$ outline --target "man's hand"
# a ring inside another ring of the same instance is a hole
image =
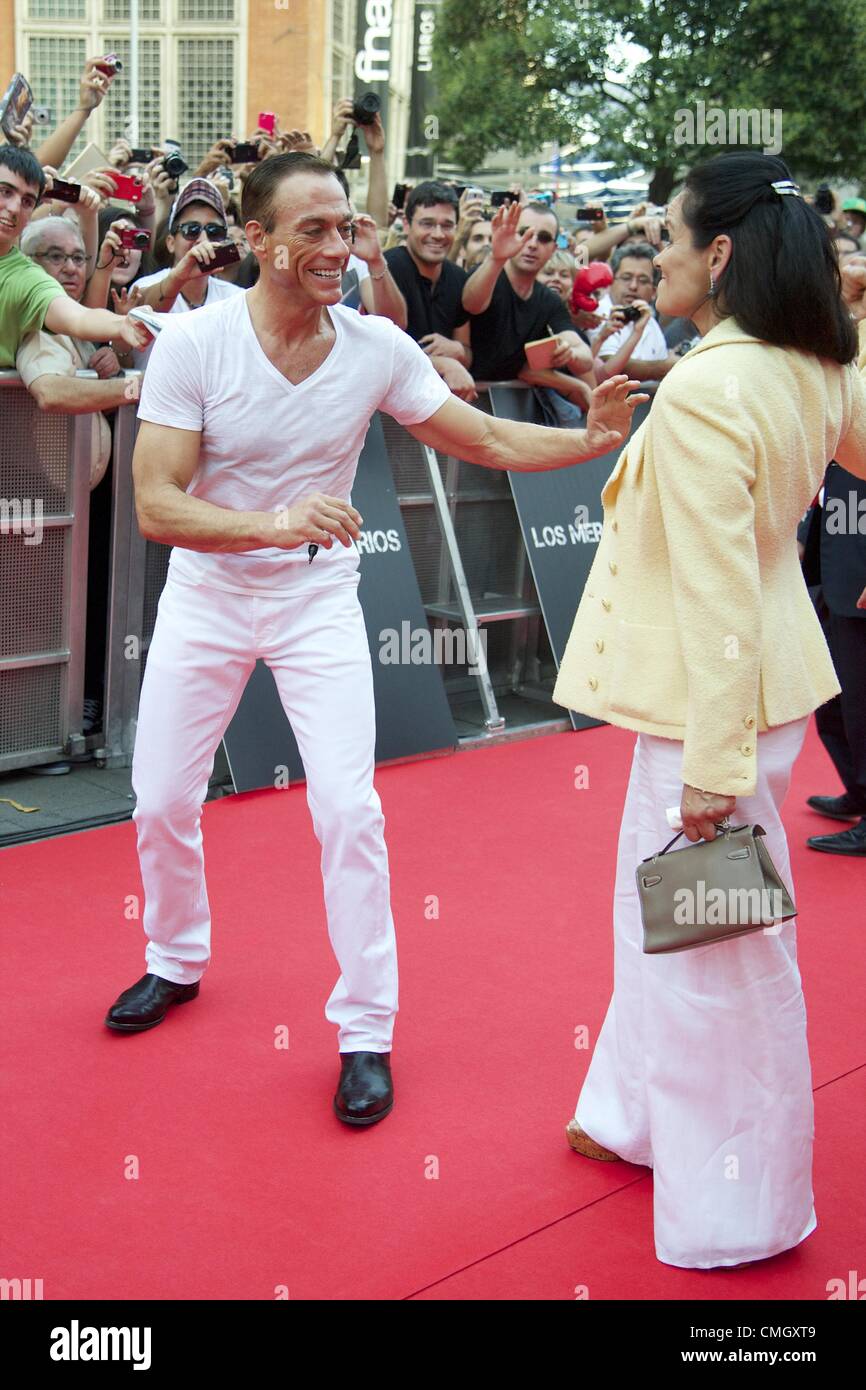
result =
[[[470,185],[466,187],[460,197],[458,215],[458,229],[469,222],[473,223],[481,218],[484,210],[484,196]]]
[[[103,61],[102,56],[87,59],[82,77],[80,81],[79,96],[79,107],[89,113],[101,104],[116,74],[109,75],[98,70],[96,65]]]
[[[498,208],[492,219],[492,244],[491,257],[493,261],[504,262],[516,256],[534,233],[530,227],[521,236],[518,231],[518,227],[523,209],[517,201]]]
[[[334,109],[332,119],[332,135],[339,140],[347,128],[352,122],[352,115],[354,104],[352,97],[340,99]]]
[[[184,284],[193,279],[209,273],[210,269],[210,263],[216,255],[216,247],[207,238],[196,243],[182,258],[174,269],[174,273],[180,283]]]
[[[107,201],[116,197],[116,185],[111,176],[111,170],[103,167],[92,171],[83,176],[81,182],[82,188],[88,187],[94,190],[102,199]]]
[[[281,133],[279,137],[279,152],[283,153],[296,152],[308,152],[318,155],[318,151],[309,132],[295,129]]]
[[[661,247],[662,220],[656,216],[629,218],[629,224],[643,235],[646,242],[651,245]]]
[[[275,513],[273,538],[268,543],[283,549],[293,549],[305,543],[315,543],[329,550],[333,545],[333,536],[348,548],[353,538],[358,539],[363,519],[358,511],[346,501],[317,492],[299,502],[293,508],[286,508]]]
[[[383,154],[385,146],[385,133],[380,114],[376,113],[371,123],[363,126],[362,128],[367,148],[369,154]]]
[[[146,350],[153,340],[153,336],[143,323],[132,319],[127,315],[120,319],[120,328],[112,337],[112,342],[121,342],[134,349],[141,351]]]
[[[866,318],[866,255],[858,254],[851,256],[845,265],[840,267],[842,282],[842,297],[851,312],[854,319],[859,322]]]
[[[8,136],[8,140],[10,144],[20,147],[25,147],[29,146],[31,138],[33,125],[33,118],[28,111],[21,122],[13,126]]]
[[[438,333],[431,333],[424,336],[417,341],[428,356],[448,357],[462,361],[463,353],[463,346],[455,340],[447,338]]]
[[[431,359],[433,366],[452,392],[462,400],[469,402],[476,400],[478,395],[473,378],[464,366],[460,362],[449,356],[438,356]]]
[[[856,605],[857,608],[866,610],[866,589],[865,587],[859,598]]]
[[[234,137],[217,139],[211,148],[205,155],[195,171],[195,176],[207,176],[215,169],[222,166],[231,166],[231,148],[236,142]]]
[[[563,370],[570,370],[575,367],[579,372],[587,369],[580,352],[572,345],[558,336],[557,345],[551,357],[551,366],[556,369]]]
[[[354,240],[351,247],[352,253],[368,264],[382,259],[382,252],[375,220],[367,214],[357,214],[353,219],[355,231]]]
[[[630,307],[638,309],[639,313],[639,319],[632,321],[626,320],[624,313],[624,306],[617,306],[612,309],[610,319],[615,332],[627,327],[631,332],[639,328],[642,330],[651,316],[651,306],[645,301],[641,299],[635,299]]]
[[[89,368],[96,371],[99,379],[106,379],[118,375],[121,366],[114,351],[109,346],[102,346],[90,357]]]
[[[684,833],[690,841],[695,842],[701,839],[712,840],[717,836],[716,824],[733,815],[737,799],[733,796],[717,795],[684,784],[681,802],[681,815]]]
[[[108,157],[108,161],[111,166],[121,171],[131,162],[132,152],[132,148],[128,141],[121,137],[116,142],[109,153]]]
[[[586,425],[587,443],[597,456],[614,448],[626,439],[631,428],[632,416],[635,407],[649,400],[648,394],[628,394],[640,387],[641,383],[620,374],[613,376],[593,390]]]

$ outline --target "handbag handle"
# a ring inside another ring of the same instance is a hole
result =
[[[681,829],[673,838],[655,857],[659,857],[668,851],[685,832]],[[728,833],[731,827],[729,817],[726,816],[722,822],[716,823],[716,827],[724,833]]]

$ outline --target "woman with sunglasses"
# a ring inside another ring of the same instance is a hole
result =
[[[558,704],[637,732],[619,840],[614,906],[614,992],[567,1135],[573,1148],[587,1157],[653,1168],[655,1251],[660,1262],[687,1268],[737,1267],[798,1246],[817,1226],[812,1187],[813,1101],[803,993],[798,969],[796,920],[665,956],[644,953],[635,870],[671,838],[665,809],[677,806],[688,841],[714,840],[719,823],[760,824],[775,867],[790,889],[790,863],[780,811],[812,712],[840,691],[833,664],[800,568],[796,525],[821,485],[830,457],[866,479],[866,387],[854,366],[859,344],[827,228],[800,194],[781,158],[746,152],[720,155],[693,169],[666,213],[670,239],[656,256],[659,311],[691,319],[703,337],[662,381],[648,418],[629,441],[602,493],[604,528],[553,692]],[[834,923],[819,917],[803,924],[819,934]]]

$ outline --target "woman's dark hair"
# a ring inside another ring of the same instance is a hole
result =
[[[733,245],[728,264],[717,280],[717,305],[722,316],[733,316],[747,333],[775,345],[791,347],[845,364],[857,358],[858,340],[853,321],[841,297],[841,278],[829,231],[819,214],[797,194],[778,194],[771,183],[792,178],[782,158],[745,151],[718,155],[692,168],[685,182],[681,212],[696,249],[705,249],[718,234],[730,235]]]

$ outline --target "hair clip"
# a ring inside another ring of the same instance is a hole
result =
[[[780,180],[772,183],[771,186],[778,195],[791,194],[802,197],[801,191],[797,185],[790,180]]]

